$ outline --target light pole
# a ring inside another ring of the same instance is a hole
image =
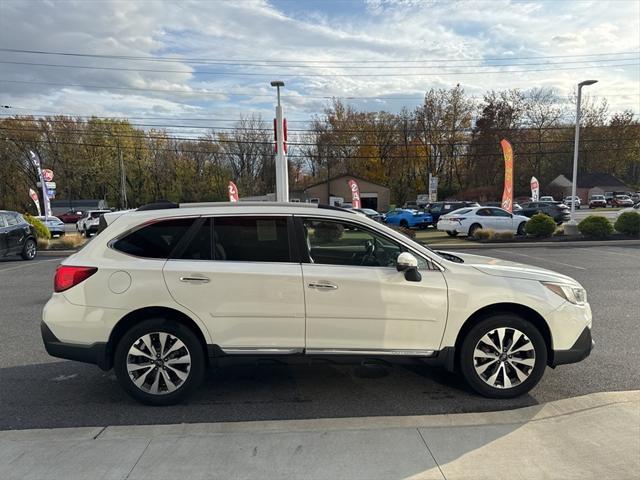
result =
[[[272,81],[270,86],[276,87],[277,91],[276,122],[276,133],[277,153],[275,162],[276,180],[276,201],[281,202],[289,202],[288,179],[288,168],[287,161],[284,149],[284,136],[283,113],[280,100],[280,87],[284,87],[284,81]]]
[[[570,235],[578,235],[577,224],[575,217],[575,200],[577,185],[577,170],[579,150],[579,137],[581,113],[581,97],[582,87],[592,85],[598,82],[595,80],[586,80],[578,83],[578,89],[576,109],[576,115],[575,134],[573,163],[572,182],[571,207],[570,220],[567,225],[568,228],[565,228],[565,234]]]

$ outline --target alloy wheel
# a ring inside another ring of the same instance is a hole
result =
[[[171,393],[180,388],[189,377],[192,363],[189,350],[183,341],[171,334],[164,332],[152,332],[139,337],[131,346],[127,354],[126,367],[129,377],[136,387],[145,392],[154,395],[161,395]]]
[[[27,257],[27,258],[32,259],[35,257],[36,253],[36,243],[32,240],[30,240],[26,243],[25,248],[25,253]]]
[[[533,343],[525,334],[517,329],[508,327],[494,328],[480,338],[474,349],[473,355],[474,367],[477,374],[485,383],[494,388],[507,389],[515,387],[527,380],[534,370],[536,359],[536,353]]]

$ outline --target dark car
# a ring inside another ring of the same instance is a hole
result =
[[[0,257],[12,255],[21,255],[24,260],[31,260],[35,258],[37,253],[37,248],[36,233],[34,227],[27,222],[20,213],[9,211],[0,211]]]
[[[553,218],[557,225],[561,225],[562,223],[570,220],[570,208],[561,202],[530,202],[522,205],[521,204],[522,210],[517,213],[525,216],[530,217],[540,212],[550,216]]]
[[[81,211],[71,210],[63,214],[57,216],[62,222],[67,223],[75,223],[81,219],[84,215],[84,212]]]
[[[369,218],[382,223],[385,219],[386,217],[385,215],[380,213],[375,210],[366,208],[353,208],[352,210],[356,211],[363,214]]]
[[[433,225],[437,225],[440,216],[451,212],[461,208],[472,207],[477,207],[481,206],[476,202],[466,201],[445,201],[441,202],[436,202],[428,204],[425,208],[425,212],[430,213],[432,217],[432,221]]]

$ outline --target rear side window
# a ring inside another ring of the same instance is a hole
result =
[[[281,262],[291,262],[287,225],[287,219],[283,217],[216,217],[213,221],[213,259],[220,261]]]
[[[204,222],[195,233],[184,250],[179,254],[178,258],[185,260],[212,260],[213,256],[212,251],[212,219],[208,218]]]
[[[187,219],[173,219],[156,222],[141,228],[120,239],[113,243],[113,248],[124,253],[138,257],[162,259],[167,259],[178,243],[192,224],[194,220],[192,217]]]

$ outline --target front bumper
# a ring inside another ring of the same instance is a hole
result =
[[[592,339],[591,330],[590,328],[586,327],[582,332],[571,348],[566,350],[553,350],[553,357],[549,364],[552,368],[560,365],[580,362],[589,356],[595,343]]]
[[[112,365],[107,350],[107,343],[99,342],[87,345],[61,342],[48,327],[43,320],[41,323],[41,332],[44,345],[48,354],[54,357],[94,364],[98,365],[102,370],[109,370]]]

